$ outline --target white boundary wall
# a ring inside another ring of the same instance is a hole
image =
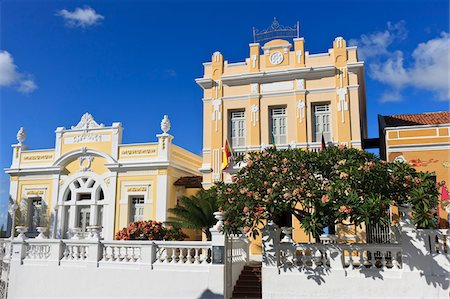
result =
[[[47,239],[27,239],[22,236],[14,239],[12,256],[10,262],[6,255],[4,260],[11,265],[9,275],[8,298],[225,298],[230,298],[236,279],[236,273],[240,273],[248,259],[248,241],[238,238],[232,238],[232,249],[228,247],[231,242],[225,242],[225,235],[212,228],[212,241],[102,241],[98,239],[67,240]],[[227,280],[227,272],[235,272]]]
[[[410,226],[402,225],[401,244],[306,244],[289,242],[284,239],[280,242],[280,231],[272,224],[265,228],[263,235],[263,243],[264,247],[262,275],[262,293],[264,299],[299,298],[355,298],[434,298],[449,298],[450,270],[450,230],[416,230]]]

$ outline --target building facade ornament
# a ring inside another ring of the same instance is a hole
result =
[[[305,88],[305,80],[303,79],[296,79],[296,86],[297,90],[304,90]]]
[[[81,170],[81,171],[86,172],[84,171],[89,171],[93,160],[94,160],[94,157],[90,155],[86,155],[78,158],[80,164]]]
[[[85,113],[81,118],[79,123],[75,126],[72,126],[71,129],[83,129],[87,131],[87,130],[91,129],[100,128],[104,127],[104,124],[99,124],[94,120],[93,116],[89,113]]]
[[[216,122],[215,123],[215,127],[216,133],[218,130],[218,121],[222,120],[221,119],[220,107],[222,103],[222,100],[220,99],[214,99],[213,101],[212,99],[213,108],[212,117],[212,121]]]
[[[251,104],[251,120],[253,124],[253,126],[256,126],[256,124],[259,120],[258,114],[259,110],[259,106],[257,104],[253,104],[252,106]]]
[[[302,123],[305,116],[305,104],[304,100],[298,100],[297,103],[297,118],[298,118],[300,123]]]
[[[345,116],[344,112],[347,111],[348,111],[348,103],[346,98],[347,92],[347,88],[341,88],[337,90],[337,93],[339,97],[338,104],[338,111],[341,112],[341,120],[343,124],[345,121]]]
[[[23,127],[21,127],[18,132],[17,135],[17,140],[20,146],[21,145],[22,145],[25,140],[26,136],[26,133]]]
[[[167,135],[168,130],[169,131],[171,127],[170,119],[169,121],[168,115],[164,115],[164,116],[161,122],[161,129],[165,135],[166,133]]]

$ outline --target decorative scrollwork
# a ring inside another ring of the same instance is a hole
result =
[[[278,21],[277,21],[275,17],[272,23],[267,29],[261,30],[254,28],[253,29],[254,43],[258,42],[278,38],[299,38],[299,21],[292,27],[280,25]]]

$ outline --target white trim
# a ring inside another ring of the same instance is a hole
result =
[[[208,89],[212,87],[214,82],[211,78],[198,78],[194,80],[198,85],[204,89]]]
[[[204,66],[209,66],[213,63],[211,62],[205,62],[201,64]]]
[[[299,94],[316,94],[332,92],[336,92],[337,89],[335,87],[331,87],[329,88],[325,88],[309,89],[300,91],[296,90],[292,90],[279,92],[274,92],[259,94],[259,98],[266,97],[281,96]],[[244,100],[248,100],[256,97],[252,94],[248,94],[250,95],[232,96],[224,97],[223,96],[222,101],[226,102],[227,101]],[[211,98],[202,98],[203,102],[208,102],[214,100]]]
[[[44,151],[53,151],[54,153],[55,149],[53,148],[49,148],[51,149],[39,149],[27,150],[29,149],[25,150],[22,150],[21,153],[37,152]]]
[[[355,46],[348,46],[346,47],[348,51],[350,49],[351,50],[355,50],[359,47]]]
[[[399,151],[401,152],[410,151],[414,151],[435,150],[450,150],[450,142],[446,143],[436,144],[429,144],[409,145],[390,146],[387,148],[387,152],[395,152]]]
[[[145,143],[135,143],[125,144],[121,144],[117,145],[120,147],[125,146],[133,146],[148,145],[158,145],[158,142],[147,142]]]
[[[311,57],[317,57],[330,56],[330,53],[322,53],[310,54],[308,51],[306,56]]]
[[[273,49],[280,49],[278,48],[286,49],[287,47],[288,51],[292,46],[292,44],[290,43],[286,44],[279,45],[267,46],[263,46],[262,49],[264,51],[269,51]]]
[[[384,129],[385,131],[392,130],[410,130],[417,129],[432,128],[436,127],[441,128],[449,128],[450,130],[450,123],[446,124],[442,124],[424,125],[420,125],[402,126],[391,127],[385,126]],[[391,117],[393,117],[392,115]]]
[[[231,67],[238,66],[246,66],[247,64],[247,62],[246,61],[242,62],[229,63],[228,61],[225,61],[225,66]]]
[[[280,70],[265,72],[248,73],[236,75],[222,75],[221,79],[224,84],[228,86],[239,85],[243,85],[253,83],[262,83],[266,82],[283,81],[298,79],[300,75],[303,78],[314,75],[321,74],[324,76],[335,76],[335,65],[325,65],[327,66],[308,67],[296,68],[294,69]]]

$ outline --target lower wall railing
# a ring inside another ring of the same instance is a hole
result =
[[[285,268],[306,268],[310,269],[319,267],[328,269],[337,268],[341,269],[346,268],[394,270],[401,269],[402,265],[401,259],[402,253],[401,245],[393,244],[326,244],[285,243],[281,242],[279,246],[279,259],[278,267]],[[329,258],[333,255],[333,259]]]
[[[24,264],[50,261],[55,262],[59,265],[69,262],[82,264],[86,262],[91,262],[96,263],[100,267],[113,264],[120,265],[132,264],[137,265],[172,264],[177,265],[207,265],[212,263],[211,254],[211,242],[193,241],[106,241],[84,240],[27,239],[23,242],[14,241],[14,246],[18,247],[22,246],[22,254],[18,256]]]

